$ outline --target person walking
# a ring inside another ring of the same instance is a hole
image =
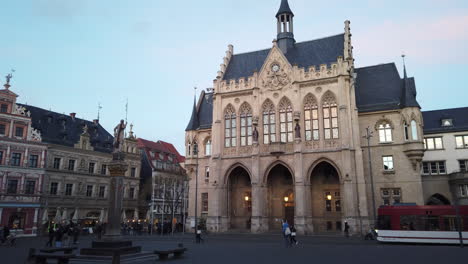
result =
[[[7,241],[9,236],[10,236],[10,231],[7,225],[5,225],[3,229],[3,235],[2,239],[5,241]]]
[[[291,241],[290,236],[291,238],[291,231],[288,223],[287,220],[284,220],[282,223],[282,231],[286,247],[290,247],[291,245]]]
[[[81,228],[79,224],[78,224],[74,226],[73,233],[73,244],[76,244],[74,245],[78,244],[78,239],[80,232]]]
[[[50,222],[49,221],[48,232],[48,242],[46,243],[46,247],[51,247],[53,246],[53,242],[55,235],[55,224]]]
[[[347,222],[346,220],[345,222],[344,229],[345,237],[348,238],[349,238],[349,231],[350,227]]]
[[[102,236],[103,228],[102,229],[102,224],[99,223],[96,228],[97,239],[100,240],[101,240]]]
[[[196,243],[198,244],[204,241],[201,235],[202,234],[201,227],[202,226],[198,225],[196,231]]]
[[[295,225],[291,225],[290,232],[291,230],[290,241],[291,245],[297,245],[298,243],[298,241],[296,239],[296,230],[294,226]]]
[[[64,228],[60,225],[58,225],[58,227],[56,231],[55,232],[55,246],[58,248],[62,247],[62,241],[64,233]]]

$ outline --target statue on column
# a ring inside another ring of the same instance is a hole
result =
[[[124,120],[121,120],[119,124],[114,128],[114,136],[113,149],[113,153],[123,152],[122,147],[124,139],[124,131],[126,127]]]

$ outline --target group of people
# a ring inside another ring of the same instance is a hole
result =
[[[68,224],[60,223],[49,222],[47,227],[48,235],[48,240],[45,247],[61,247],[65,244],[65,245],[70,246],[73,242],[73,244],[77,244],[80,233],[80,228],[79,224],[76,224],[71,221]]]
[[[299,243],[296,239],[296,230],[294,226],[295,225],[289,225],[287,221],[288,220],[282,220],[282,232],[284,239],[286,247],[291,247],[291,246],[299,244]],[[349,232],[350,228],[349,224],[345,221],[344,230],[344,234],[346,238],[349,238]]]
[[[288,220],[283,220],[282,223],[282,231],[284,238],[286,247],[290,247],[299,243],[296,239],[296,230],[294,226],[295,225],[289,225],[287,221]]]

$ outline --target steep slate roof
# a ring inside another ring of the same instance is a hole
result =
[[[28,105],[18,104],[31,113],[32,123],[32,127],[41,132],[42,142],[61,145],[69,147],[73,147],[80,140],[80,136],[83,132],[84,125],[87,125],[91,140],[90,141],[91,146],[93,146],[95,150],[100,152],[111,153],[112,151],[113,136],[109,133],[99,124],[78,118],[72,118],[71,116],[58,113],[47,110],[41,108]]]
[[[277,18],[280,14],[290,14],[294,15],[292,11],[289,6],[288,0],[282,0],[280,7],[276,15]]]
[[[439,110],[427,111],[422,112],[424,123],[424,134],[444,133],[449,132],[453,132],[468,131],[468,106],[463,108],[443,109]],[[453,126],[442,126],[442,119],[452,119]]]
[[[356,101],[359,112],[368,112],[399,109],[406,107],[420,107],[416,100],[416,91],[414,78],[401,79],[397,69],[394,63],[389,63],[354,69],[357,75],[356,82]]]
[[[168,161],[168,157],[167,154],[174,155],[175,157],[174,161],[178,163],[182,163],[185,161],[185,157],[181,155],[180,154],[172,144],[167,142],[161,141],[160,140],[156,142],[151,141],[139,138],[138,139],[138,144],[137,142],[138,147],[144,149],[147,154],[148,158],[151,160],[155,160]],[[163,159],[160,159],[159,155],[157,153],[153,159],[150,154],[149,156],[149,151],[153,151],[158,152],[165,154]]]
[[[340,56],[344,57],[344,34],[337,35],[305,42],[297,43],[286,53],[286,57],[291,65],[296,65],[307,70],[311,66],[315,66],[318,68],[321,64],[325,64],[329,65],[336,62],[338,57]],[[271,49],[266,49],[247,53],[233,55],[231,59],[224,75],[223,80],[227,80],[243,78],[247,78],[255,73],[260,71]]]
[[[213,93],[205,93],[203,90],[200,95],[199,101],[197,105],[193,110],[191,119],[186,129],[186,131],[201,129],[211,128],[212,123],[213,111]],[[198,120],[198,125],[197,122],[193,122],[194,118]]]

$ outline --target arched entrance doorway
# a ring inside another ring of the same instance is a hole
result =
[[[343,226],[342,219],[342,207],[340,182],[338,173],[334,166],[327,162],[323,161],[316,165],[311,174],[311,200],[314,231],[319,232],[340,232]]]
[[[428,199],[427,205],[450,205],[450,201],[444,196],[438,193],[437,193],[433,195]]]
[[[290,225],[294,224],[294,214],[295,202],[293,180],[292,174],[288,168],[281,164],[277,164],[269,171],[267,183],[268,187],[268,212],[269,230],[280,230],[281,226],[281,220],[286,219]]]
[[[251,187],[251,182],[249,174],[243,167],[238,166],[231,171],[228,177],[228,210],[231,230],[241,230],[249,231],[251,223],[252,202]]]

